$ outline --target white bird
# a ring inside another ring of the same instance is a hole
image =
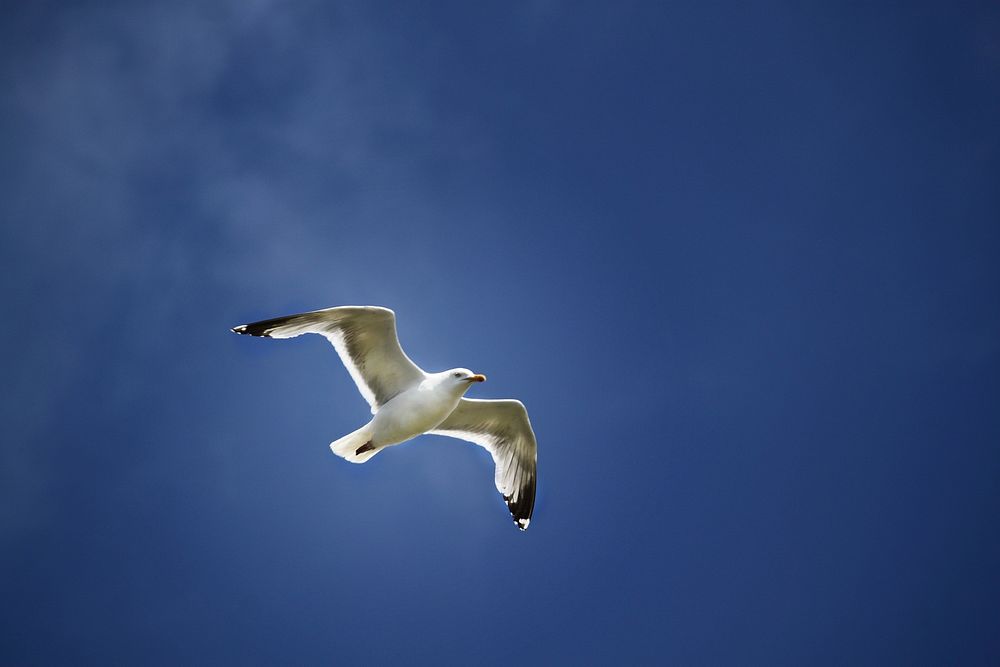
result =
[[[371,306],[342,306],[271,319],[235,327],[231,330],[238,334],[277,338],[289,338],[308,333],[320,334],[331,342],[362,395],[370,405],[373,418],[359,429],[331,443],[330,447],[335,454],[353,463],[363,463],[382,450],[425,433],[449,436],[475,443],[491,453],[495,466],[495,485],[504,498],[516,525],[524,531],[529,525],[535,502],[537,446],[525,407],[519,400],[476,400],[462,397],[472,384],[485,381],[485,376],[461,367],[437,373],[426,373],[409,359],[400,346],[396,331],[394,311],[386,308]]]

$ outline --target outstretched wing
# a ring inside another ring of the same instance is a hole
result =
[[[463,398],[449,417],[430,433],[458,438],[480,445],[490,452],[495,464],[495,485],[504,498],[515,522],[522,531],[528,527],[534,507],[536,486],[537,444],[525,407],[521,402],[513,399],[501,400],[482,400]]]
[[[333,345],[362,395],[370,405],[373,413],[396,395],[424,379],[426,374],[408,358],[401,348],[397,337],[394,312],[386,308],[371,306],[342,306],[271,319],[235,327],[231,331],[240,334],[276,338],[289,338],[308,333],[315,333],[326,337]]]

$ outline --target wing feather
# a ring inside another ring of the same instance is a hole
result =
[[[524,405],[518,400],[482,400],[463,398],[450,416],[431,433],[462,439],[484,447],[491,453],[495,466],[495,485],[505,500],[516,525],[523,531],[527,528],[533,512],[536,491],[537,443]]]
[[[398,341],[394,312],[386,308],[371,306],[342,306],[271,319],[234,327],[233,332],[240,334],[276,338],[289,338],[308,333],[321,334],[332,344],[362,395],[370,405],[373,413],[399,393],[423,380],[426,374],[406,356]]]

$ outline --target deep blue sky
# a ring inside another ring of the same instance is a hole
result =
[[[0,16],[0,242],[4,400],[0,404],[0,664],[615,664],[998,664],[1000,657],[1000,12],[995,3],[569,3],[341,3],[227,0],[160,3],[7,3]],[[246,340],[228,332],[237,323],[337,304],[379,304],[395,309],[407,353],[429,371],[464,365],[490,376],[472,395],[523,399],[539,440],[539,498],[530,531],[518,533],[493,487],[490,457],[466,443],[427,436],[358,467],[334,458],[326,444],[365,423],[367,408],[325,340]]]

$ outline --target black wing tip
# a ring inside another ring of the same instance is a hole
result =
[[[251,325],[241,325],[236,327],[231,328],[231,332],[241,335],[248,335],[264,337],[269,337],[266,331],[256,332],[251,329]]]
[[[268,320],[264,322],[261,322],[241,325],[231,328],[231,332],[241,335],[248,335],[260,337],[270,337],[270,331],[274,328]]]
[[[514,523],[518,528],[522,532],[526,531],[528,527],[532,517],[534,505],[534,489],[525,488],[519,494],[518,501],[513,501],[511,496],[503,496],[511,515]]]

